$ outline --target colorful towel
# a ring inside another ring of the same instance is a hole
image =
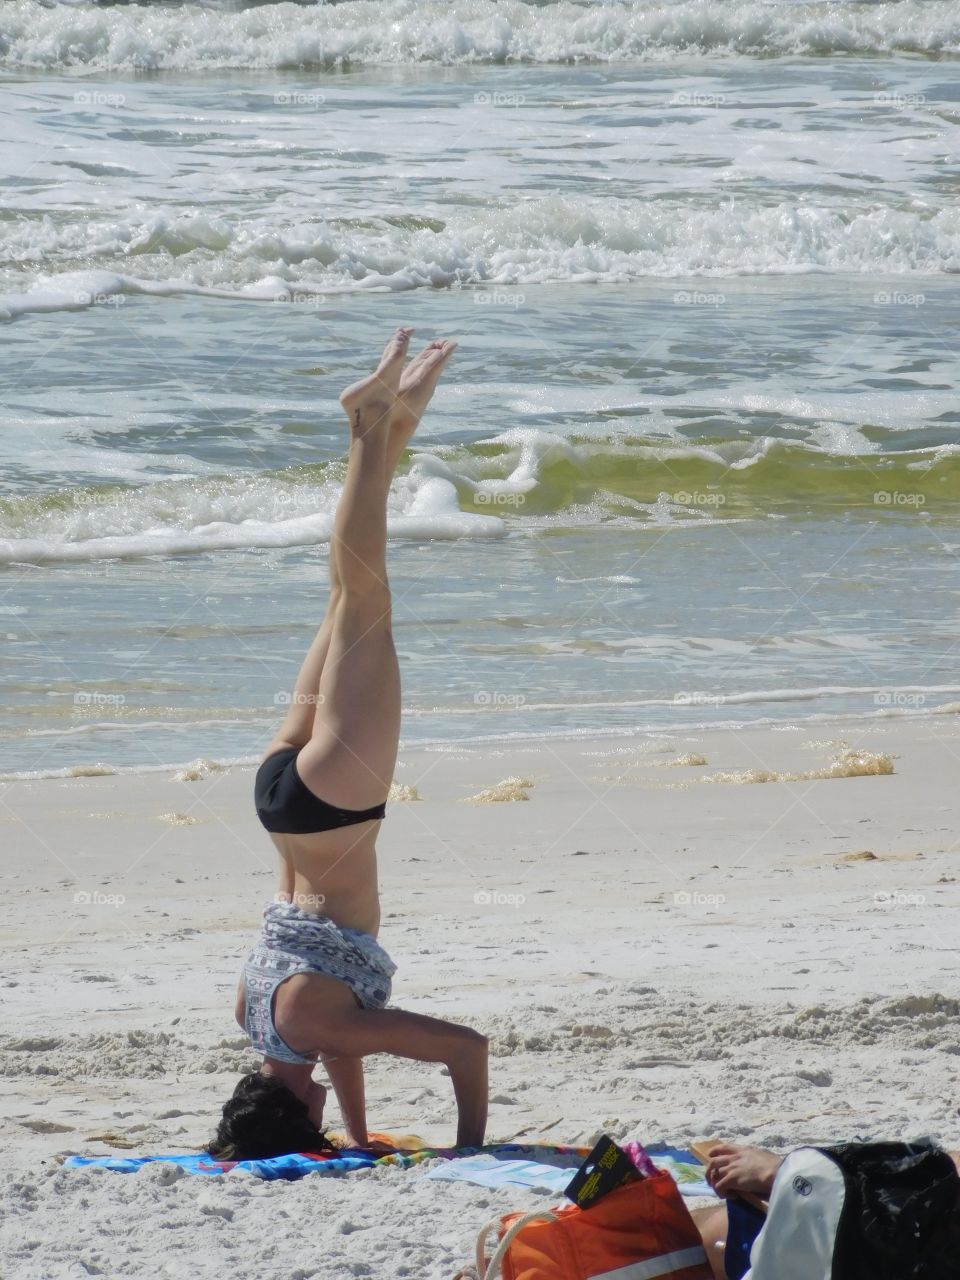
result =
[[[449,1161],[426,1175],[435,1179],[464,1181],[483,1186],[528,1186],[561,1194],[579,1164],[589,1153],[589,1148],[530,1143],[496,1144],[478,1148],[430,1148],[415,1136],[375,1134],[375,1138],[391,1143],[396,1149],[392,1152],[346,1149],[333,1153],[296,1153],[263,1160],[223,1161],[202,1153],[128,1157],[120,1156],[69,1156],[64,1162],[65,1169],[95,1166],[130,1174],[152,1163],[171,1163],[192,1175],[221,1175],[238,1169],[265,1180],[297,1180],[309,1174],[338,1175],[365,1168],[390,1167],[408,1168],[429,1160]],[[656,1143],[644,1149],[657,1167],[670,1172],[684,1196],[714,1196],[714,1191],[704,1180],[702,1164],[688,1151]]]
[[[569,1158],[575,1168],[590,1149],[529,1144],[497,1144],[478,1148],[436,1149],[422,1146],[413,1150],[405,1149],[387,1153],[346,1149],[333,1153],[296,1153],[264,1160],[222,1161],[201,1153],[130,1157],[112,1156],[70,1156],[64,1162],[64,1168],[101,1167],[117,1172],[132,1173],[151,1163],[168,1163],[176,1165],[191,1175],[220,1175],[238,1169],[265,1180],[295,1180],[314,1173],[330,1175],[347,1173],[357,1169],[394,1166],[408,1168],[428,1160],[439,1159],[449,1161],[485,1154],[508,1160],[541,1160],[548,1164],[560,1158]],[[410,1138],[393,1139],[396,1146],[411,1146]]]

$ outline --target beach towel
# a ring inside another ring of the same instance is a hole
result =
[[[570,1168],[575,1168],[589,1149],[541,1144],[500,1144],[470,1148],[433,1148],[424,1146],[418,1137],[376,1134],[371,1136],[390,1142],[399,1149],[389,1152],[345,1149],[330,1153],[296,1153],[260,1160],[225,1161],[215,1159],[204,1153],[134,1156],[69,1156],[64,1162],[63,1168],[99,1167],[122,1173],[134,1173],[152,1163],[174,1164],[190,1175],[216,1176],[239,1170],[265,1180],[297,1180],[309,1174],[342,1175],[359,1169],[383,1167],[409,1168],[428,1160],[458,1161],[463,1158],[484,1154],[497,1159],[550,1163],[562,1159],[567,1181]]]
[[[432,1169],[426,1176],[432,1179],[450,1181],[462,1181],[486,1187],[513,1186],[526,1186],[562,1193],[589,1149],[567,1148],[537,1148],[539,1155],[510,1159],[507,1153],[520,1148],[501,1147],[497,1150],[503,1154],[487,1153],[459,1158],[453,1163]],[[670,1173],[682,1194],[689,1197],[714,1197],[715,1193],[705,1180],[703,1166],[690,1152],[660,1143],[643,1148],[657,1169]]]
[[[489,1188],[508,1187],[525,1187],[562,1195],[583,1157],[577,1154],[565,1155],[559,1153],[559,1163],[551,1164],[542,1159],[516,1159],[506,1158],[507,1153],[484,1153],[474,1156],[465,1156],[438,1166],[427,1173],[426,1178],[442,1181],[460,1181]]]

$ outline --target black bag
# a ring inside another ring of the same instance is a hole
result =
[[[846,1194],[833,1260],[834,1276],[847,1280],[952,1280],[960,1276],[960,1178],[950,1155],[927,1141],[913,1143],[849,1143],[822,1151],[843,1170]]]
[[[850,1143],[834,1147],[797,1149],[783,1161],[774,1183],[767,1220],[751,1251],[751,1266],[744,1280],[960,1280],[960,1179],[950,1155],[927,1140],[915,1143]]]

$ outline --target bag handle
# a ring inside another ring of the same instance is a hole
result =
[[[537,1210],[523,1215],[512,1224],[500,1241],[489,1263],[485,1260],[485,1245],[490,1232],[500,1225],[500,1218],[494,1218],[482,1228],[477,1239],[476,1252],[477,1274],[485,1280],[495,1280],[500,1271],[501,1264],[509,1246],[520,1231],[529,1224],[536,1221],[551,1221],[555,1218],[551,1210]]]

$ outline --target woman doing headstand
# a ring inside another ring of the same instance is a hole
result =
[[[349,419],[350,438],[347,470],[330,546],[330,593],[325,619],[303,662],[285,719],[259,767],[254,788],[257,812],[280,854],[280,892],[265,909],[262,933],[243,966],[235,1014],[263,1061],[258,1071],[242,1078],[227,1105],[210,1153],[225,1159],[261,1158],[328,1145],[320,1132],[327,1090],[312,1075],[321,1063],[335,1091],[350,1144],[364,1147],[368,1142],[362,1058],[379,1053],[447,1065],[459,1112],[457,1145],[481,1145],[487,1113],[487,1041],[468,1027],[387,1007],[395,965],[376,940],[380,915],[375,845],[397,757],[401,709],[399,669],[391,632],[391,597],[386,571],[386,503],[391,480],[456,344],[435,340],[404,368],[411,330],[402,328],[390,339],[376,372],[345,390],[340,399]]]

